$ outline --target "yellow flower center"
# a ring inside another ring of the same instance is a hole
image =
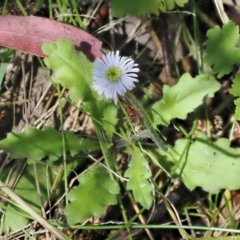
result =
[[[113,83],[114,82],[116,82],[120,80],[122,76],[122,72],[119,68],[119,67],[112,66],[114,67],[110,67],[106,72],[105,75],[107,79],[108,80]]]

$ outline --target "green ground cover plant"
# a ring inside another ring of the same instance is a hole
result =
[[[58,239],[72,239],[76,231],[82,230],[78,239],[88,231],[109,231],[100,234],[99,239],[133,239],[137,237],[144,239],[154,239],[154,233],[149,232],[150,228],[178,229],[179,233],[177,239],[211,239],[210,231],[228,232],[227,239],[237,239],[237,222],[231,214],[231,201],[226,194],[234,190],[239,190],[240,154],[239,146],[234,146],[231,141],[235,126],[240,118],[239,86],[240,76],[236,69],[240,61],[239,46],[239,27],[231,20],[221,26],[217,25],[207,30],[204,49],[200,46],[199,27],[195,14],[193,18],[194,28],[192,32],[186,26],[182,14],[184,7],[188,6],[194,14],[198,9],[194,1],[190,2],[177,0],[141,1],[121,1],[111,0],[109,4],[114,17],[123,17],[127,14],[137,16],[146,16],[150,19],[162,14],[169,14],[175,9],[179,16],[185,46],[190,46],[196,72],[181,72],[176,60],[173,60],[176,76],[174,84],[162,84],[161,94],[155,98],[151,91],[152,83],[148,83],[148,87],[144,88],[141,82],[147,78],[141,62],[137,63],[146,48],[135,57],[122,55],[118,49],[110,50],[101,55],[96,46],[98,41],[92,43],[95,51],[79,51],[73,39],[65,37],[37,42],[39,47],[34,54],[45,58],[38,59],[52,88],[52,95],[45,98],[55,98],[56,104],[50,104],[57,113],[53,116],[59,127],[43,123],[39,126],[26,119],[22,131],[8,131],[0,142],[0,148],[10,158],[2,163],[0,179],[1,195],[1,232],[3,236],[20,229],[30,239],[34,239],[39,234],[33,235],[24,227],[31,221],[36,220],[49,232]],[[170,185],[179,180],[184,189],[180,194],[187,195],[198,191],[202,191],[189,208],[197,208],[194,204],[202,199],[208,203],[209,218],[213,221],[207,226],[183,226],[175,207],[176,200],[171,196]],[[222,95],[226,94],[231,102],[227,108],[233,108],[232,136],[214,134],[214,126],[218,130],[224,126],[216,127],[219,117],[212,121],[207,103]],[[82,132],[64,128],[65,118],[71,111],[83,114],[90,122],[92,132],[88,135]],[[13,50],[6,49],[0,53],[1,62],[0,71],[1,82],[4,87],[7,67],[14,54]],[[219,202],[224,203],[230,219],[225,228],[220,228],[215,217],[218,211]],[[84,28],[81,14],[75,1],[70,1],[75,17],[68,22]],[[162,215],[160,211],[169,213],[175,225],[166,225],[157,224]],[[223,79],[232,76],[231,87],[223,93]],[[186,232],[189,228],[202,230],[201,237],[197,238],[193,232]],[[68,6],[56,0],[57,8],[64,13]],[[178,136],[172,140],[168,130],[177,129]],[[203,129],[201,115],[204,111],[206,129]],[[16,183],[11,184],[11,175],[17,173]],[[20,10],[25,7],[20,1],[16,1]],[[66,234],[62,229],[67,229],[75,232]],[[163,196],[167,188],[170,192],[167,197]],[[112,217],[113,208],[117,218]],[[8,161],[16,164],[13,168]],[[146,234],[142,234],[142,229],[146,229]],[[23,50],[20,46],[15,48],[19,50]],[[7,2],[2,9],[7,8]],[[28,98],[34,97],[29,93]]]

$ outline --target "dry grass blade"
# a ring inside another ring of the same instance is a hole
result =
[[[42,217],[35,211],[24,201],[17,195],[8,187],[2,182],[0,180],[0,187],[3,191],[6,194],[13,200],[17,203],[20,208],[21,208],[29,214],[44,227],[47,229],[55,236],[60,240],[64,240],[69,239],[63,233],[56,228],[54,227],[50,224]]]

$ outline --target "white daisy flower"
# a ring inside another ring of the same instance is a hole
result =
[[[138,64],[136,64],[132,58],[128,57],[123,57],[119,56],[119,51],[116,51],[116,53],[110,52],[103,56],[102,59],[97,58],[94,64],[93,71],[93,89],[96,90],[99,95],[104,94],[108,98],[113,99],[117,97],[118,95],[123,96],[128,90],[132,90],[135,86],[134,82],[139,82],[136,78],[139,71]]]

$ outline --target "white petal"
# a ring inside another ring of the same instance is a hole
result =
[[[132,78],[132,81],[137,82],[138,82],[138,79],[135,79],[138,75],[134,73],[129,73],[124,75]]]
[[[133,89],[135,85],[131,78],[125,77],[124,77],[121,82],[124,87],[129,90],[132,90]]]

